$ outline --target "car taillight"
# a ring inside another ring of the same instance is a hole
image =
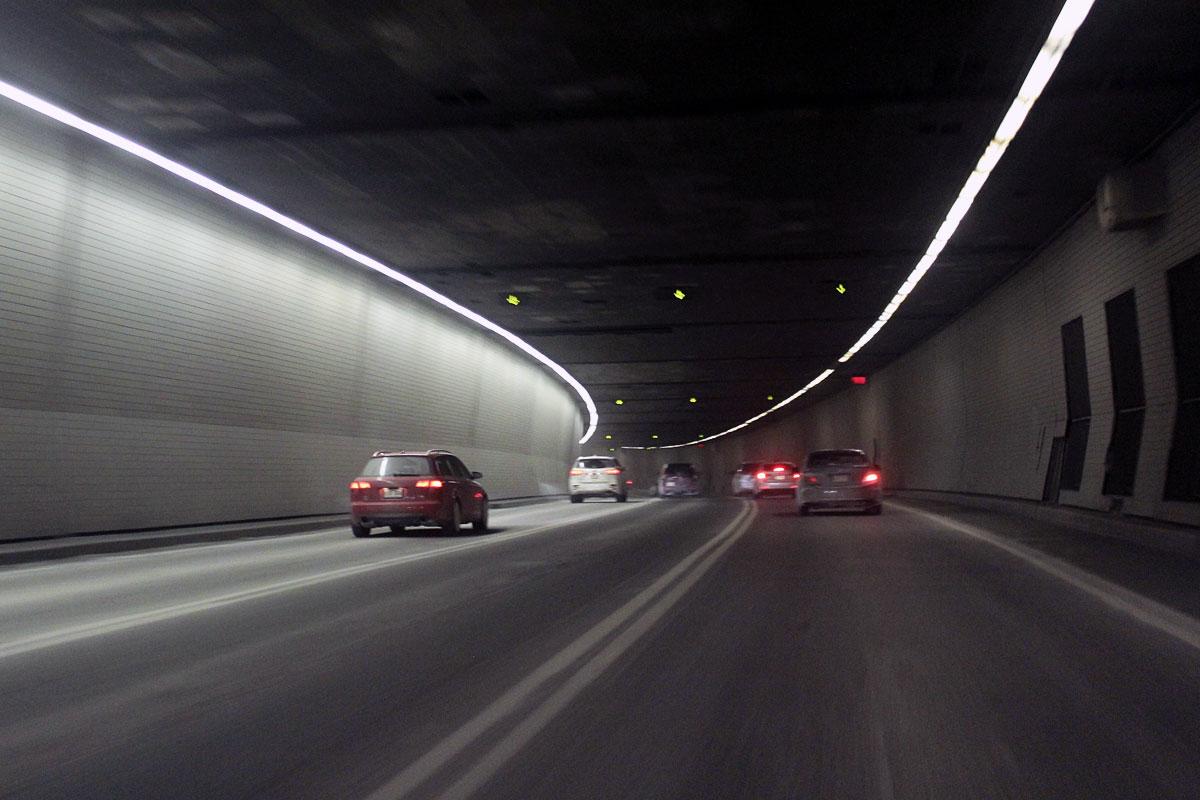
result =
[[[792,478],[797,480],[801,478],[801,473],[793,473]]]
[[[631,480],[626,480],[625,483],[627,485],[632,486],[634,482]]]
[[[863,475],[861,483],[865,485],[877,483],[880,481],[880,477],[879,473],[872,471],[868,471]]]
[[[772,472],[786,472],[786,468],[781,466],[778,466],[773,468]]]
[[[418,488],[442,488],[444,485],[444,481],[437,479],[421,479],[416,482],[415,486]]]
[[[571,468],[569,471],[569,476],[580,476],[584,474],[585,470],[578,468]]]
[[[349,487],[351,490],[370,489],[372,485],[367,481],[356,481],[358,480],[350,482]]]
[[[757,473],[756,478],[760,480],[764,480],[768,477],[766,472],[761,472]]]
[[[624,471],[620,468],[609,468],[604,470],[604,473],[610,475],[619,475]]]
[[[819,485],[820,482],[818,477],[815,475],[807,475],[805,478],[805,482],[810,485]]]

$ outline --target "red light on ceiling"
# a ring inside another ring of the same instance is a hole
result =
[[[855,375],[851,377],[851,382],[856,385],[867,385],[867,377],[864,375]]]

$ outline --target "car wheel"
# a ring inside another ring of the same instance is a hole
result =
[[[483,534],[487,532],[488,528],[488,507],[486,501],[484,501],[482,509],[479,518],[472,523],[472,529],[475,534]]]
[[[580,503],[583,501],[583,497],[580,495],[571,495],[570,499],[571,503]]]
[[[628,498],[627,494],[621,494],[616,497],[618,503],[626,503]]]
[[[369,536],[371,531],[370,527],[363,526],[356,523],[352,523],[352,533],[355,538],[365,538]]]
[[[451,517],[442,523],[442,533],[445,535],[458,535],[461,533],[462,521],[461,506],[456,500],[452,507]]]
[[[873,506],[868,510],[868,514],[873,515],[880,515],[882,512],[882,504],[878,504]]]

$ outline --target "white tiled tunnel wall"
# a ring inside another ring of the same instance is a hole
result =
[[[123,155],[8,109],[0,119],[0,538],[333,512],[347,508],[346,484],[374,448],[447,446],[484,475],[494,498],[560,492],[583,425],[575,396],[543,370],[505,345],[408,293]]]
[[[1200,117],[1193,118],[1163,142],[1157,155],[1167,166],[1170,202],[1167,216],[1140,230],[1104,232],[1090,207],[1027,265],[950,325],[870,378],[867,387],[850,387],[801,411],[696,448],[624,454],[644,482],[667,459],[701,462],[714,491],[729,490],[728,474],[740,461],[767,458],[801,459],[809,449],[850,446],[871,451],[876,440],[889,484],[900,487],[1040,499],[1053,437],[1064,435],[1067,418],[1060,326],[1079,316],[1083,316],[1092,420],[1081,490],[1061,492],[1060,503],[1107,510],[1112,500],[1102,494],[1104,456],[1112,433],[1113,407],[1104,303],[1131,288],[1135,290],[1147,409],[1133,497],[1124,499],[1125,513],[1200,525],[1200,504],[1162,500],[1177,401],[1165,271],[1200,252]],[[843,370],[829,380],[844,380],[851,370]],[[973,212],[987,214],[986,203]],[[811,376],[795,376],[799,385]]]

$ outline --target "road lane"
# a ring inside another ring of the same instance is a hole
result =
[[[882,516],[793,516],[785,500],[762,500],[748,530],[736,525],[745,503],[731,500],[686,500],[539,508],[483,546],[393,564],[0,659],[0,795],[13,798],[144,797],[365,798],[385,787],[498,703],[505,709],[403,789],[403,797],[572,798],[648,797],[713,798],[1194,798],[1200,785],[1200,658],[1194,649],[995,547],[919,516],[890,509]],[[0,571],[0,590],[52,625],[125,613],[254,584],[440,550],[461,542],[420,537],[358,542],[339,532],[68,562],[74,574],[41,567]],[[535,528],[558,515],[575,523],[506,540],[504,534]],[[2,618],[26,634],[19,614]]]
[[[18,797],[93,796],[344,796],[348,787],[361,786],[363,794],[402,766],[407,752],[415,753],[490,700],[496,688],[519,680],[535,664],[633,595],[731,520],[741,506],[650,502],[557,507],[563,518],[582,521],[510,541],[495,537],[496,544],[351,575],[346,578],[0,659],[0,752],[0,787]],[[360,554],[372,550],[448,547],[446,540],[379,539],[360,543],[338,532],[336,541],[277,539],[276,548],[317,549],[320,558],[340,564],[329,552]],[[201,560],[205,575],[230,569],[227,560],[252,561],[268,542],[245,542],[174,551],[177,556]],[[110,557],[106,570],[158,569],[161,559],[140,554],[128,561]],[[311,570],[310,560],[299,558],[297,570]],[[147,599],[135,593],[128,601],[140,607]],[[96,611],[85,603],[79,611],[90,618]],[[181,595],[171,591],[162,599],[174,603]]]
[[[795,517],[783,501],[767,501],[753,530],[740,540],[656,634],[587,691],[475,796],[491,798],[627,797],[728,798],[1196,798],[1200,787],[1200,661],[1195,650],[994,548],[910,514]]]

